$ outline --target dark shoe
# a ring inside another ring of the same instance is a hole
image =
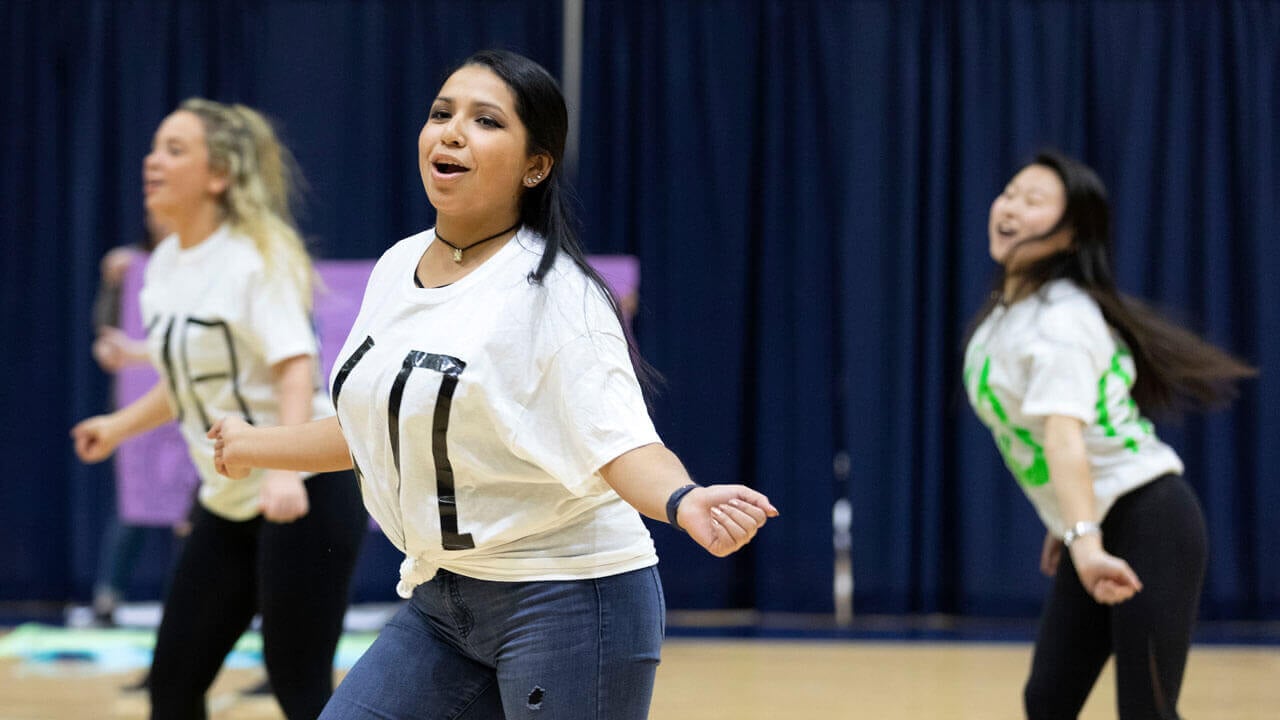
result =
[[[109,611],[107,612],[99,612],[95,611],[93,615],[93,620],[90,627],[97,628],[116,628],[117,624],[114,619],[114,613]]]
[[[146,692],[149,688],[149,672],[142,676],[139,680],[124,686],[120,689],[127,692]]]
[[[96,590],[94,597],[92,607],[94,620],[93,627],[108,628],[116,627],[114,613],[120,602],[120,594],[114,590],[107,588]]]

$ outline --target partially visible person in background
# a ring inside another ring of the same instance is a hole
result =
[[[191,528],[167,594],[150,675],[151,717],[156,720],[187,720],[207,717],[205,696],[227,655],[258,612],[262,618],[263,654],[271,689],[289,720],[314,720],[333,691],[333,659],[343,627],[350,580],[368,520],[351,472],[308,473],[265,471],[234,482],[219,475],[213,465],[213,442],[205,436],[214,423],[230,417],[268,425],[294,425],[334,414],[318,376],[318,347],[311,317],[314,270],[288,208],[293,180],[293,160],[265,118],[251,108],[192,98],[162,121],[143,166],[146,209],[172,232],[152,253],[141,297],[149,354],[163,378],[144,395],[118,411],[79,422],[72,430],[76,452],[86,463],[104,460],[125,440],[177,418],[202,481]]]
[[[1023,705],[1030,720],[1077,717],[1108,657],[1115,656],[1118,712],[1121,720],[1175,719],[1207,558],[1206,522],[1177,453],[1159,439],[1143,413],[1175,410],[1184,400],[1212,406],[1233,396],[1235,380],[1256,374],[1253,369],[1117,291],[1111,266],[1112,237],[1109,202],[1104,185],[1090,167],[1056,152],[1044,152],[1017,173],[991,205],[988,231],[989,253],[1002,269],[989,302],[979,313],[966,349],[964,375],[968,397],[980,419],[990,427],[1006,464],[1048,528],[1041,551],[1041,570],[1055,579],[1042,614]]]
[[[199,480],[176,422],[170,423],[123,442],[114,456],[115,510],[108,515],[101,542],[92,605],[95,625],[107,627],[116,625],[115,612],[127,593],[147,533],[170,529],[177,538],[185,537],[190,528],[188,516]],[[143,242],[111,249],[101,260],[101,279],[93,313],[96,337],[91,352],[103,371],[112,374],[112,407],[121,409],[143,395],[159,380],[149,361],[138,297],[149,256],[166,232],[148,213]]]

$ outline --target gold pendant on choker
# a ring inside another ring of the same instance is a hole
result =
[[[462,249],[458,248],[453,248],[453,261],[460,264],[462,261]]]

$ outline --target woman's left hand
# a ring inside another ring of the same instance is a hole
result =
[[[680,502],[677,514],[679,525],[697,542],[716,557],[725,557],[749,543],[768,518],[777,516],[778,512],[765,495],[743,485],[713,485],[692,490]]]
[[[108,326],[104,326],[98,329],[98,335],[92,346],[92,355],[105,372],[115,373],[127,367],[148,362],[147,350],[145,341],[135,340],[118,328]]]
[[[1071,558],[1083,587],[1099,604],[1112,605],[1126,601],[1142,589],[1142,583],[1130,566],[1122,559],[1109,553],[1104,549],[1098,536],[1094,535],[1078,538],[1069,549]]]
[[[126,274],[138,252],[129,247],[117,247],[107,252],[103,257],[100,263],[100,270],[102,282],[109,287],[119,287],[122,283]]]
[[[306,515],[309,510],[309,501],[304,482],[297,472],[272,470],[264,474],[260,499],[260,507],[265,518],[270,521],[280,523],[292,522]]]

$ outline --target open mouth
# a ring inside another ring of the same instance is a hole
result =
[[[468,168],[462,166],[457,164],[446,162],[434,162],[433,165],[438,172],[444,175],[455,175],[468,171]]]

